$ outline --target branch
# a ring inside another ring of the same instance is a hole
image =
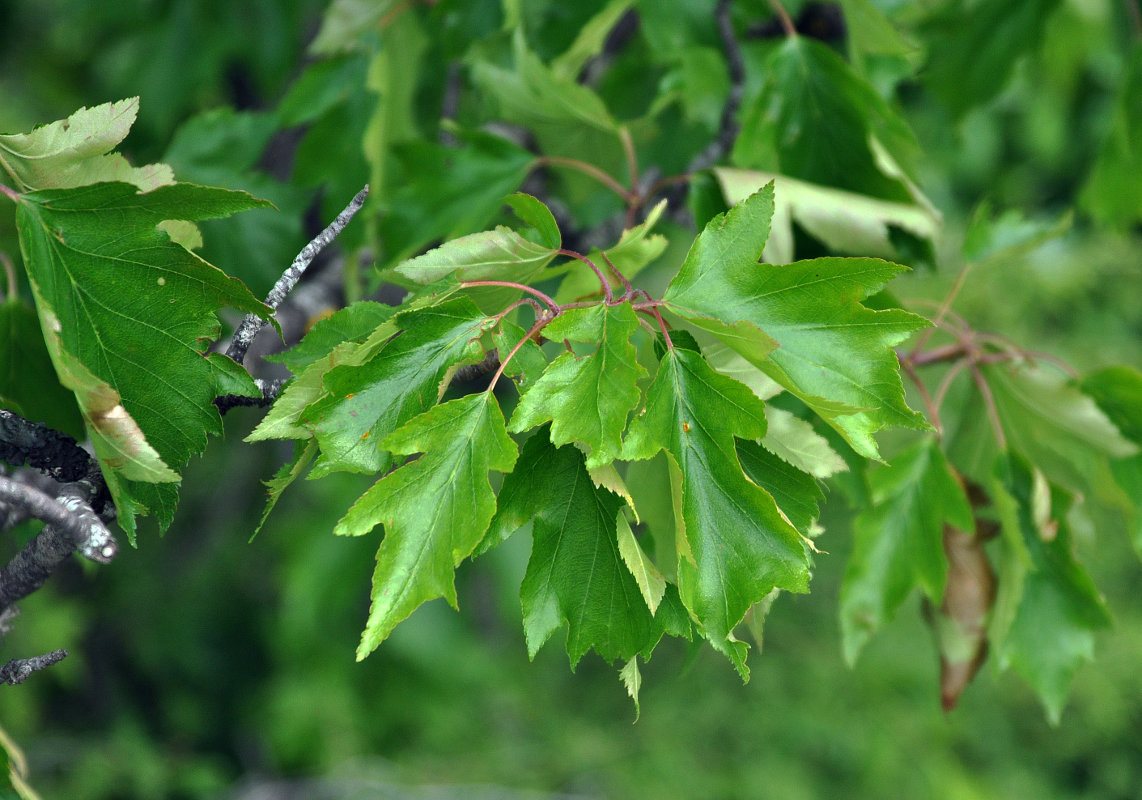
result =
[[[290,266],[270,291],[265,300],[266,305],[275,310],[295,286],[313,259],[337,237],[363,205],[369,193],[369,186],[366,185],[328,227],[306,245],[296,257]],[[247,352],[255,337],[268,322],[254,314],[246,316],[235,333],[226,353],[231,359],[240,364],[244,361]]]
[[[0,459],[13,466],[22,466],[26,464],[37,469],[62,483],[77,481],[87,475],[93,459],[73,438],[53,430],[44,425],[30,421],[10,411],[0,409]]]
[[[692,174],[709,168],[726,156],[736,140],[740,127],[736,118],[744,94],[745,78],[745,69],[743,56],[733,28],[730,16],[730,0],[719,0],[715,13],[719,33],[726,56],[730,81],[730,87],[722,113],[718,134],[714,141],[691,161],[687,168],[687,172]]]
[[[0,668],[0,681],[9,685],[17,685],[22,683],[33,673],[53,665],[59,662],[69,655],[66,649],[58,649],[41,656],[23,659],[12,659]]]
[[[45,521],[47,525],[0,571],[0,611],[40,588],[57,566],[78,549],[88,559],[107,564],[117,555],[118,545],[112,534],[81,496],[84,490],[82,484],[75,484],[61,488],[60,498],[54,498],[40,489],[0,476],[0,504],[21,506],[28,515]]]
[[[250,397],[239,395],[226,395],[216,398],[213,402],[221,415],[236,407],[267,407],[271,405],[281,391],[288,379],[267,379],[255,378],[254,383],[263,394],[259,397]]]

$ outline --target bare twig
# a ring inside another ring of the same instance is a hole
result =
[[[736,117],[744,94],[745,78],[745,69],[743,56],[730,17],[731,0],[719,0],[715,13],[719,33],[726,56],[730,82],[730,87],[722,112],[718,134],[714,141],[693,159],[687,167],[687,173],[692,174],[707,169],[725,157],[733,145],[738,135],[739,127]]]
[[[363,205],[370,189],[366,185],[332,223],[305,246],[267,295],[265,302],[271,309],[276,309],[294,287],[314,258],[337,237]],[[239,364],[243,363],[247,352],[255,337],[267,323],[256,315],[252,314],[245,317],[236,332],[226,352],[228,356]]]
[[[0,667],[0,681],[9,685],[17,685],[23,683],[32,673],[42,670],[59,662],[69,655],[66,649],[58,649],[41,656],[22,659],[13,659]]]
[[[61,482],[77,481],[89,474],[93,459],[73,438],[26,419],[10,411],[0,409],[0,460],[17,467],[27,464]]]

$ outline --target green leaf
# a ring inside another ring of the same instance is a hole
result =
[[[885,56],[905,56],[916,52],[917,47],[905,40],[899,31],[883,12],[870,0],[840,0],[846,28],[849,35],[851,50],[859,55],[870,54]]]
[[[265,482],[268,498],[261,517],[251,536],[251,541],[262,528],[283,493],[308,467],[317,453],[316,441],[311,438],[303,442],[295,442],[294,453],[290,461],[283,464],[271,479]]]
[[[594,352],[586,356],[564,353],[549,365],[541,378],[524,393],[511,419],[510,431],[521,432],[551,420],[551,439],[556,446],[578,441],[591,447],[586,466],[595,467],[614,461],[622,450],[621,436],[626,427],[628,416],[641,398],[636,382],[647,373],[636,360],[636,352],[629,340],[640,324],[633,308],[628,302],[612,306],[602,304],[566,310],[543,330],[546,336],[557,341],[561,339],[599,344]]]
[[[383,199],[379,231],[385,247],[385,263],[406,259],[437,239],[450,240],[484,227],[501,207],[505,196],[519,188],[534,163],[535,155],[502,137],[476,131],[456,131],[457,147],[446,147],[434,142],[419,140],[393,145],[390,158],[394,161],[388,177],[391,188]]]
[[[1125,229],[1142,221],[1142,183],[1134,178],[1142,171],[1142,48],[1134,45],[1121,82],[1117,106],[1110,129],[1087,183],[1079,197],[1079,203],[1104,225]]]
[[[928,322],[900,309],[872,311],[858,302],[878,290],[905,267],[874,259],[821,258],[779,266],[758,263],[773,206],[773,188],[768,186],[722,216],[713,218],[698,238],[663,298],[668,308],[714,334],[805,403],[842,434],[857,452],[870,459],[880,457],[872,433],[891,426],[927,429],[924,419],[906,405],[894,347]],[[779,345],[772,352],[734,334],[741,330],[754,331]]]
[[[329,55],[355,48],[366,34],[376,29],[380,20],[391,13],[399,4],[394,0],[334,0],[326,10],[318,34],[308,48],[313,55]]]
[[[997,653],[1000,669],[1012,667],[1031,684],[1044,704],[1052,722],[1057,723],[1074,677],[1082,663],[1093,659],[1094,631],[1109,627],[1111,619],[1105,604],[1087,573],[1075,558],[1069,528],[1065,520],[1066,505],[1057,494],[1052,499],[1053,525],[1045,531],[1034,521],[1033,476],[1026,464],[1017,458],[1009,460],[1003,479],[1007,489],[1018,504],[1018,522],[1031,563],[1023,579],[1023,590],[1013,622]]]
[[[636,582],[644,600],[652,615],[655,614],[666,591],[666,580],[655,564],[647,556],[640,546],[624,516],[620,514],[618,518],[618,548],[623,560]]]
[[[1136,444],[1142,444],[1142,372],[1131,366],[1113,366],[1093,373],[1083,378],[1080,385],[1083,392],[1092,398],[1101,410],[1124,436]]]
[[[776,264],[788,263],[794,259],[793,222],[833,251],[837,253],[892,259],[900,254],[890,235],[894,228],[933,243],[940,229],[939,215],[931,207],[894,202],[801,181],[782,175],[749,170],[716,167],[713,171],[722,188],[726,201],[732,205],[743,201],[771,181],[775,184],[775,209],[771,233],[763,253],[764,261]]]
[[[567,624],[567,650],[573,668],[590,648],[608,661],[627,660],[653,647],[663,633],[661,624],[656,623],[636,581],[620,554],[617,522],[621,517],[622,500],[610,492],[595,486],[585,466],[582,454],[574,447],[555,448],[541,431],[526,442],[515,471],[506,477],[489,537],[500,540],[532,520],[533,548],[521,588],[525,630],[529,653],[532,658],[556,629]]]
[[[946,6],[946,13],[931,19],[931,41],[928,64],[922,74],[924,81],[957,119],[973,107],[986,103],[1004,88],[1018,58],[1038,45],[1051,13],[1060,0],[1029,0],[1015,4],[1002,0],[982,0],[973,5],[969,14],[959,5]]]
[[[13,296],[0,303],[0,406],[80,440],[85,438],[83,423],[74,395],[62,387],[54,370],[35,311],[17,296]]]
[[[398,330],[394,322],[390,320],[378,326],[362,343],[347,341],[336,346],[327,356],[316,360],[302,368],[299,374],[287,384],[266,415],[244,441],[251,442],[273,439],[305,439],[312,437],[312,431],[302,423],[302,415],[309,406],[331,395],[324,387],[324,376],[337,366],[358,366],[371,358]]]
[[[283,364],[292,372],[296,374],[312,363],[328,356],[343,342],[362,342],[368,338],[397,311],[396,307],[372,301],[359,301],[337,311],[314,324],[299,343],[288,351],[264,357],[269,361]]]
[[[624,685],[635,706],[636,712],[636,716],[635,720],[637,721],[640,714],[639,695],[641,684],[641,675],[638,665],[637,657],[633,657],[624,665],[620,671],[620,678]]]
[[[579,33],[572,45],[551,63],[551,70],[553,75],[565,80],[577,81],[580,73],[587,61],[601,51],[612,28],[633,4],[633,0],[612,0],[581,27]]]
[[[841,588],[841,620],[845,658],[851,665],[870,636],[890,619],[917,586],[937,605],[942,598],[947,574],[947,563],[943,545],[943,525],[947,523],[967,532],[974,529],[973,516],[964,489],[951,471],[936,441],[929,438],[896,456],[889,465],[871,472],[874,507],[857,516],[854,522],[854,545]]]
[[[422,255],[399,264],[396,271],[420,284],[429,284],[452,275],[459,281],[500,280],[527,283],[554,259],[560,246],[559,232],[553,217],[543,204],[527,195],[514,195],[506,200],[524,219],[537,227],[542,243],[533,242],[506,226],[498,226],[495,230],[472,234],[452,240]],[[536,210],[541,208],[545,215]]]
[[[128,134],[138,114],[139,97],[82,109],[67,118],[42,126],[27,134],[0,134],[0,168],[16,185],[21,192],[32,192],[44,189],[69,188],[114,181],[129,183],[144,191],[174,183],[173,172],[166,164],[155,164],[138,168],[131,167],[124,156],[111,152]]]
[[[713,646],[728,656],[744,680],[749,675],[745,661],[748,647],[732,635],[750,607],[776,587],[804,593],[808,585],[808,556],[805,541],[778,508],[773,496],[746,478],[738,458],[734,437],[754,441],[765,435],[764,404],[745,386],[712,370],[699,353],[675,347],[664,356],[648,392],[645,412],[633,420],[624,446],[624,459],[646,459],[665,449],[680,469],[682,478],[681,508],[685,534],[679,538],[678,581],[681,599]]]
[[[401,313],[394,319],[401,332],[365,363],[335,367],[324,376],[323,385],[328,395],[305,409],[301,418],[317,439],[322,451],[311,475],[316,478],[335,471],[372,472],[385,471],[391,463],[390,453],[382,447],[382,440],[413,417],[436,404],[444,391],[447,373],[454,365],[477,362],[485,356],[478,339],[491,322],[468,298],[454,298],[433,307]]]
[[[839,472],[845,472],[849,467],[844,460],[829,444],[827,440],[815,431],[810,423],[782,409],[770,406],[767,410],[768,430],[761,443],[765,448],[801,471],[820,479],[828,478]]]
[[[814,477],[781,459],[760,444],[749,441],[738,441],[737,453],[744,472],[748,478],[771,495],[784,515],[803,535],[808,536],[812,525],[819,515],[818,503],[825,498]],[[769,408],[768,413],[772,413],[775,409]]]
[[[363,535],[382,523],[386,530],[377,557],[369,619],[356,655],[359,661],[373,651],[397,625],[423,603],[442,596],[455,608],[454,568],[471,554],[482,538],[496,510],[496,498],[489,479],[489,471],[511,472],[519,451],[506,431],[504,419],[494,396],[486,392],[443,403],[414,418],[386,438],[382,446],[399,455],[425,454],[378,481],[354,504],[333,531],[339,535]]]
[[[788,37],[768,60],[766,80],[757,101],[743,109],[742,128],[731,155],[735,166],[779,173],[808,182],[895,201],[909,201],[908,185],[884,165],[872,142],[874,138],[897,160],[910,157],[916,145],[909,126],[866,80],[860,77],[829,46],[805,36]]]
[[[207,433],[221,433],[221,419],[211,401],[220,394],[232,392],[235,381],[257,392],[242,368],[221,354],[202,357],[207,345],[221,333],[216,311],[225,306],[266,316],[270,311],[240,283],[172,242],[157,226],[167,219],[198,221],[265,205],[245,193],[181,184],[164,186],[142,195],[130,184],[108,183],[75,189],[49,190],[20,197],[17,218],[23,257],[32,284],[43,333],[62,384],[75,393],[126,531],[133,537],[135,509],[155,511],[162,526],[169,524],[178,492],[145,488],[136,482],[174,482],[191,455],[205,448]]]
[[[983,366],[982,371],[990,388],[1009,449],[1021,454],[1045,474],[1048,479],[1100,506],[1128,517],[1134,513],[1134,506],[1113,477],[1109,459],[1128,457],[1138,452],[1138,447],[1123,437],[1095,402],[1064,376],[1051,369],[1004,364],[992,364]]]

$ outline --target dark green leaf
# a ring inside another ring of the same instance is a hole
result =
[[[430,308],[402,313],[395,318],[400,332],[366,363],[336,367],[325,375],[323,384],[329,395],[305,408],[301,422],[313,431],[322,451],[311,475],[317,478],[335,471],[370,472],[385,471],[392,461],[389,453],[381,446],[385,437],[413,417],[435,405],[442,394],[447,373],[452,366],[479,361],[485,356],[478,340],[490,322],[468,298],[459,297]]]
[[[533,520],[533,548],[521,590],[528,649],[532,657],[558,627],[568,624],[567,649],[573,667],[591,647],[608,661],[631,659],[636,654],[650,650],[662,635],[662,624],[656,623],[635,580],[620,554],[617,522],[623,502],[615,494],[595,486],[585,466],[582,454],[575,447],[554,448],[542,431],[527,441],[515,471],[505,481],[489,538],[500,539]]]
[[[708,330],[816,411],[864,457],[879,458],[872,433],[892,425],[926,429],[925,420],[906,405],[894,347],[927,323],[922,318],[898,309],[874,311],[862,306],[859,301],[879,290],[904,267],[875,259],[822,258],[778,266],[758,264],[773,208],[773,187],[768,186],[722,216],[714,218],[696,240],[682,267],[663,296],[668,308]],[[759,344],[760,339],[772,340],[776,350]]]
[[[203,358],[205,347],[221,333],[216,313],[225,306],[263,315],[269,312],[242,284],[175,244],[156,226],[169,219],[194,221],[228,215],[265,204],[244,193],[180,184],[165,186],[141,195],[129,184],[109,183],[76,189],[50,190],[20,197],[17,221],[23,257],[32,283],[41,326],[62,384],[75,392],[126,530],[133,537],[135,512],[149,506],[168,525],[177,493],[141,487],[137,483],[174,482],[191,455],[205,448],[207,433],[221,433],[221,421],[212,399],[231,390],[236,379],[253,392],[257,391],[240,366],[219,353]]]
[[[805,541],[778,508],[772,496],[744,476],[736,451],[735,437],[754,441],[765,435],[764,405],[747,387],[713,371],[699,353],[675,348],[666,354],[648,391],[646,411],[632,422],[624,448],[624,459],[645,459],[665,449],[681,469],[684,534],[678,541],[678,584],[682,600],[714,647],[728,656],[744,679],[749,674],[745,661],[748,647],[732,635],[750,607],[776,587],[804,593],[808,585],[808,556]]]
[[[80,440],[85,438],[84,426],[74,395],[61,386],[50,359],[35,311],[16,296],[0,302],[0,406]]]
[[[948,571],[943,542],[943,527],[945,522],[965,531],[975,530],[972,513],[963,487],[951,472],[936,441],[929,439],[894,457],[889,465],[870,472],[874,507],[858,515],[854,523],[854,550],[847,566],[841,592],[841,617],[845,658],[853,664],[867,639],[881,626],[892,619],[899,607],[918,586],[930,600],[940,603]]]

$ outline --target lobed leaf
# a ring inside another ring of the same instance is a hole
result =
[[[61,383],[75,393],[126,531],[133,537],[135,514],[151,510],[164,528],[172,518],[178,490],[146,487],[147,483],[179,481],[177,471],[205,447],[207,433],[221,433],[221,420],[212,400],[223,393],[258,393],[243,369],[221,354],[203,355],[209,343],[220,335],[217,311],[225,306],[266,316],[270,310],[250,294],[245,286],[171,241],[158,226],[166,220],[200,221],[266,205],[246,193],[182,184],[164,186],[142,195],[130,184],[106,183],[81,188],[50,190],[20,196],[17,216],[21,247],[46,342]]]
[[[771,184],[726,213],[713,219],[695,241],[683,265],[663,296],[666,307],[709,331],[820,414],[861,455],[874,459],[880,458],[872,433],[893,425],[926,430],[927,422],[906,405],[894,347],[928,322],[922,318],[898,309],[872,311],[859,303],[906,268],[876,259],[821,258],[779,266],[756,263],[766,242],[774,202]],[[729,330],[731,324],[774,342],[776,349],[761,347]]]
[[[661,359],[656,377],[648,389],[645,413],[633,420],[624,445],[624,459],[646,459],[665,449],[680,469],[682,534],[678,540],[678,585],[682,601],[712,645],[728,656],[743,678],[747,677],[746,646],[732,635],[751,606],[777,587],[803,593],[808,587],[808,556],[806,543],[775,503],[773,496],[746,478],[737,454],[734,437],[755,441],[765,435],[764,405],[747,387],[714,371],[696,351],[673,348]]]
[[[609,661],[631,659],[638,653],[648,654],[663,633],[663,625],[654,619],[637,581],[623,560],[619,540],[622,501],[616,495],[595,485],[586,468],[582,454],[574,447],[555,448],[542,432],[526,441],[515,471],[506,478],[488,538],[497,542],[532,520],[533,547],[521,589],[527,647],[532,658],[555,630],[567,624],[567,650],[573,667],[590,648]]]
[[[545,327],[544,334],[550,338],[598,344],[596,351],[585,357],[566,352],[549,364],[544,373],[520,398],[508,429],[521,432],[551,420],[551,440],[556,446],[580,441],[591,449],[586,466],[593,468],[610,462],[619,456],[622,447],[621,436],[627,425],[627,418],[640,399],[637,381],[647,373],[636,361],[636,352],[629,340],[639,325],[635,310],[628,302],[611,306],[601,304],[567,310]]]
[[[407,422],[384,440],[383,446],[396,454],[424,453],[420,458],[410,462],[378,481],[352,506],[333,531],[339,535],[363,535],[382,523],[386,530],[378,553],[368,622],[356,655],[359,661],[373,651],[396,626],[424,602],[442,596],[455,608],[454,568],[477,548],[496,510],[496,498],[489,479],[489,471],[510,472],[517,460],[518,449],[507,433],[503,416],[493,395],[485,392],[456,399],[432,408]]]
[[[935,439],[926,439],[893,458],[889,465],[870,472],[874,506],[858,515],[854,522],[854,548],[843,579],[840,598],[843,645],[846,660],[853,664],[864,644],[876,630],[894,617],[896,611],[916,587],[920,587],[928,598],[938,604],[942,598],[948,569],[943,542],[943,527],[946,522],[964,531],[974,530],[974,521],[965,491],[949,467]]]
[[[400,331],[366,362],[335,367],[323,375],[324,396],[303,410],[300,422],[312,432],[322,450],[311,474],[314,479],[336,471],[377,472],[389,469],[392,455],[381,445],[383,440],[407,421],[436,404],[444,391],[448,371],[457,364],[478,362],[485,355],[478,341],[491,322],[468,298],[456,297],[434,306],[401,313],[394,320]]]

